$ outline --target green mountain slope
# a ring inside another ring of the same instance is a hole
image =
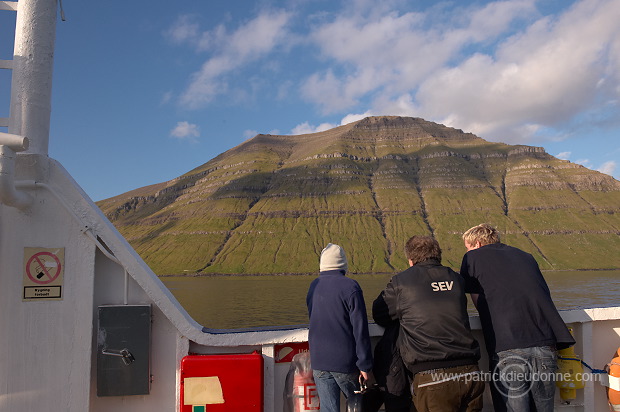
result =
[[[504,241],[533,253],[543,269],[593,269],[620,268],[620,182],[608,176],[553,157],[538,147],[490,143],[474,135],[417,118],[395,117],[372,117],[320,133],[291,136],[259,135],[172,181],[139,189],[97,203],[103,211],[157,274],[223,273],[228,274],[307,273],[318,271],[318,255],[328,241],[345,247],[351,272],[396,272],[407,267],[402,245],[413,234],[433,234],[443,247],[444,263],[458,269],[464,250],[460,233],[479,223],[488,222],[499,227]]]

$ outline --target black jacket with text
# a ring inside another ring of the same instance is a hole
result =
[[[476,364],[480,357],[480,347],[471,332],[467,310],[467,302],[462,277],[450,268],[441,265],[439,261],[432,259],[417,264],[394,276],[373,304],[373,318],[380,325],[384,326],[393,320],[400,320],[401,329],[398,339],[398,346],[403,360],[409,370],[413,373],[434,369]]]

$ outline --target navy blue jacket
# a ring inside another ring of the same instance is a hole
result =
[[[366,309],[362,291],[357,281],[345,276],[345,272],[340,270],[320,272],[320,276],[311,283],[306,299],[310,318],[309,341],[311,364],[313,370],[319,370],[344,373],[354,373],[358,371],[371,371],[373,364]]]

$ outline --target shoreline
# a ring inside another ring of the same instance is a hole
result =
[[[295,276],[317,276],[319,272],[304,272],[302,273],[245,273],[241,274],[215,273],[196,273],[172,274],[156,275],[160,278],[183,277],[191,278],[198,277],[262,277]],[[541,270],[544,275],[544,273],[569,272],[589,272],[620,271],[620,268],[598,268],[596,269],[563,269]],[[357,272],[347,273],[349,276],[372,275],[380,276],[395,275],[401,271],[396,271],[394,272]]]

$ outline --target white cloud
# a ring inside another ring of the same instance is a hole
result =
[[[329,69],[324,73],[318,74],[317,72],[309,77],[302,86],[301,90],[304,97],[323,106],[325,113],[333,111],[346,109],[356,104],[356,98],[361,95],[354,92],[352,96],[347,94],[343,89],[342,81],[336,77],[332,71]]]
[[[604,173],[608,175],[613,176],[617,166],[617,163],[614,161],[608,161],[604,163],[597,169],[600,173]]]
[[[186,121],[181,121],[183,122],[178,122],[174,129],[171,129],[170,136],[175,138],[182,139],[194,140],[200,136],[199,128],[196,124],[192,124]]]
[[[355,122],[361,120],[365,118],[373,115],[371,111],[368,111],[362,114],[349,114],[347,115],[342,119],[340,124],[343,125]]]
[[[556,155],[555,157],[556,157],[559,159],[565,160],[569,160],[571,155],[571,152],[569,151],[565,151],[567,152],[562,152]]]
[[[433,21],[432,13],[397,13],[395,9],[383,10],[382,14],[375,12],[367,16],[346,11],[331,22],[318,28],[311,37],[324,55],[343,66],[342,74],[336,75],[333,69],[317,72],[308,77],[301,91],[305,98],[321,106],[325,112],[336,112],[353,106],[370,93],[379,91],[377,98],[385,101],[387,97],[396,97],[404,91],[413,91],[429,77],[462,53],[463,48],[477,42],[484,43],[491,42],[509,29],[511,23],[533,12],[533,0],[521,0],[504,2],[494,2],[480,9],[456,10],[451,18],[446,19],[445,14]]]
[[[416,97],[424,115],[433,118],[440,118],[448,113],[455,125],[481,135],[488,135],[508,141],[524,141],[521,125],[527,123],[543,128],[569,124],[576,117],[596,107],[597,94],[605,100],[604,96],[607,92],[597,87],[603,77],[608,82],[612,81],[610,74],[620,72],[620,66],[609,59],[608,45],[618,44],[620,40],[620,29],[616,22],[620,19],[620,8],[615,0],[582,1],[556,20],[543,18],[501,44],[493,55],[483,54],[474,55],[456,67],[442,69],[422,83]]]
[[[472,9],[467,12],[464,17],[469,20],[469,24],[466,26],[465,35],[475,41],[484,42],[493,37],[504,33],[511,24],[516,20],[529,17],[536,12],[535,4],[535,0],[514,0],[512,1],[500,1],[490,2],[480,9]]]
[[[330,123],[323,123],[317,126],[310,125],[307,121],[303,123],[298,125],[292,129],[291,134],[295,135],[315,133],[331,129],[338,126]]]
[[[202,51],[215,50],[221,49],[222,45],[225,44],[227,37],[226,27],[222,24],[220,24],[210,31],[203,32],[196,37],[195,42],[195,46],[198,51]]]
[[[221,25],[212,31],[203,33],[198,47],[203,50],[208,48],[215,50],[214,55],[204,62],[200,70],[194,73],[189,86],[182,95],[180,101],[182,105],[194,109],[199,108],[210,102],[219,95],[226,93],[229,89],[227,77],[231,72],[265,56],[286,39],[287,25],[291,17],[290,13],[282,11],[264,12],[231,33],[227,33],[225,28]]]
[[[331,68],[311,75],[306,79],[302,88],[302,94],[308,100],[319,105],[328,113],[346,109],[358,103],[362,97],[375,90],[398,88],[402,90],[413,86],[448,57],[449,53],[444,49],[434,47],[433,34],[426,34],[417,28],[422,24],[420,14],[408,13],[400,16],[393,13],[382,16],[375,16],[370,20],[355,15],[351,16],[347,13],[315,31],[311,37],[326,57],[344,66],[343,74],[336,74]]]
[[[372,114],[400,115],[420,117],[475,133],[486,139],[514,143],[541,143],[540,139],[563,140],[568,136],[577,137],[590,128],[620,119],[620,9],[617,0],[578,0],[557,3],[561,14],[545,16],[538,10],[539,0],[515,0],[472,2],[436,2],[427,8],[414,6],[404,0],[388,0],[379,3],[368,0],[356,0],[337,12],[322,10],[312,15],[279,10],[262,11],[238,27],[225,22],[205,32],[200,29],[194,16],[181,16],[167,33],[171,41],[192,46],[199,52],[208,54],[200,69],[195,71],[179,101],[188,108],[199,108],[224,95],[230,100],[264,104],[257,96],[267,89],[279,105],[293,103],[297,94],[326,114],[344,116],[341,125]],[[312,133],[336,126],[321,119],[300,123],[291,131],[295,134]],[[287,73],[275,84],[269,85],[266,73]]]
[[[592,164],[590,160],[590,159],[585,158],[583,159],[579,159],[575,161],[575,163],[580,164],[588,168],[592,168]]]
[[[199,26],[196,20],[196,16],[190,15],[180,15],[170,28],[164,32],[164,36],[170,40],[171,42],[179,44],[187,42],[195,42],[199,35]]]
[[[357,13],[346,10],[327,23],[318,26],[309,36],[328,63],[326,68],[307,76],[301,87],[302,97],[322,108],[323,114],[337,113],[357,107],[371,108],[377,113],[419,116],[473,132],[483,137],[515,143],[542,137],[557,140],[566,135],[585,116],[603,123],[611,117],[620,118],[620,24],[620,10],[617,0],[578,0],[557,16],[540,16],[535,0],[509,0],[463,6],[459,3],[433,7],[422,12],[398,12],[394,5],[372,12]],[[594,127],[594,122],[584,122],[580,128]]]
[[[254,137],[259,134],[258,131],[254,130],[246,130],[243,132],[243,136],[246,140],[247,139]]]
[[[324,123],[317,126],[312,125],[307,121],[302,123],[298,125],[292,129],[291,134],[297,135],[300,134],[304,134],[315,133],[328,130],[336,127],[352,123],[363,119],[369,116],[373,116],[372,112],[368,111],[361,114],[349,114],[342,118],[340,124]]]
[[[226,49],[230,50],[237,57],[244,60],[252,59],[269,52],[282,40],[285,33],[286,26],[291,16],[290,12],[278,11],[276,12],[264,12],[231,34],[227,40]]]

